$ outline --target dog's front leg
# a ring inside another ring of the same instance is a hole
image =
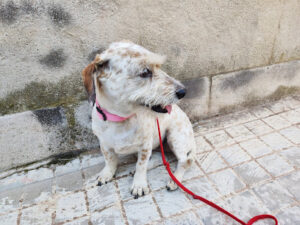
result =
[[[135,198],[137,198],[144,195],[149,193],[149,190],[147,182],[147,168],[148,162],[152,152],[152,147],[146,147],[144,148],[138,152],[138,158],[136,166],[136,170],[134,176],[133,184],[131,190],[131,194],[135,196]]]
[[[106,183],[112,179],[116,171],[118,162],[118,158],[116,154],[113,149],[106,149],[106,148],[101,146],[101,150],[104,157],[105,162],[105,166],[100,173],[98,179],[98,184],[96,185],[100,186],[105,183]]]

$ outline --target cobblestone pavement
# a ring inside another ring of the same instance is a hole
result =
[[[183,183],[194,192],[215,202],[224,207],[246,222],[250,217],[263,213],[271,213],[277,216],[281,225],[293,225],[300,224],[300,99],[289,97],[277,102],[264,105],[248,110],[203,121],[199,121],[194,127],[197,144],[197,161],[186,175]],[[95,186],[97,175],[104,166],[103,157],[96,151],[88,154],[82,154],[62,164],[63,158],[56,164],[51,164],[47,161],[40,162],[29,166],[5,172],[0,175],[0,225],[29,224],[64,224],[68,225],[91,224],[181,224],[222,225],[238,224],[234,221],[200,202],[192,199],[180,190],[168,192],[165,187],[168,177],[162,164],[159,152],[154,152],[149,165],[148,180],[151,191],[149,195],[134,200],[129,192],[135,167],[136,156],[122,157],[115,180],[101,187]],[[169,153],[168,158],[174,168],[176,159]],[[256,224],[273,224],[271,220]]]

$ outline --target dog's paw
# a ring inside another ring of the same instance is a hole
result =
[[[110,170],[111,169],[109,169],[105,167],[100,173],[100,174],[97,179],[98,183],[97,182],[97,186],[100,186],[107,183],[112,179],[114,175]]]
[[[177,189],[178,187],[176,183],[172,180],[170,180],[166,186],[167,190],[169,191],[173,191]]]
[[[131,193],[134,197],[136,200],[139,196],[140,197],[149,193],[149,189],[147,183],[147,182],[145,183],[133,184],[131,189]]]

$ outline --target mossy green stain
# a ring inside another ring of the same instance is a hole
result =
[[[4,98],[0,100],[0,114],[4,115],[29,110],[34,110],[44,108],[60,106],[65,106],[79,102],[86,99],[86,95],[83,86],[81,78],[80,73],[64,78],[57,83],[45,82],[32,82],[26,85],[24,89],[18,90],[9,94]]]

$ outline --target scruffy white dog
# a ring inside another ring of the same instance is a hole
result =
[[[116,172],[118,160],[118,154],[125,154],[138,153],[138,157],[131,192],[136,198],[150,192],[147,183],[147,165],[153,149],[159,146],[159,140],[156,122],[156,118],[159,119],[162,135],[162,137],[167,137],[168,144],[178,160],[177,168],[174,174],[179,181],[181,181],[185,172],[191,165],[194,159],[195,145],[194,136],[192,126],[187,116],[176,104],[177,101],[185,96],[186,89],[181,83],[168,75],[160,68],[165,58],[129,41],[124,41],[111,44],[108,49],[95,57],[94,61],[83,70],[82,75],[85,87],[88,93],[90,102],[94,105],[92,113],[92,127],[94,134],[98,137],[103,155],[105,159],[105,166],[101,172],[98,179],[98,185],[101,185],[111,180]],[[174,190],[178,187],[174,182],[170,180],[167,185],[167,190]]]

